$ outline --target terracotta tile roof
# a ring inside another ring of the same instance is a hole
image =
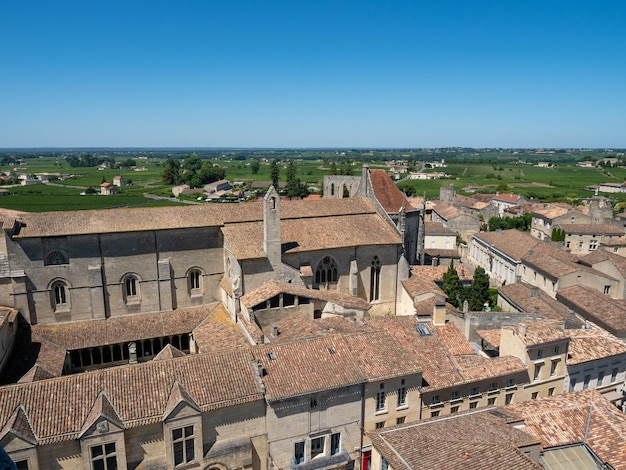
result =
[[[550,343],[570,339],[565,331],[563,322],[545,319],[536,319],[534,320],[522,320],[515,326],[503,326],[503,328],[514,330],[522,342],[527,347],[532,347]]]
[[[460,259],[461,257],[458,249],[443,249],[425,248],[424,252],[428,255],[432,257],[446,258],[455,259]]]
[[[602,396],[594,390],[574,392],[517,403],[501,408],[505,412],[521,416],[525,421],[524,431],[541,439],[543,448],[562,446],[585,442],[590,449],[604,462],[610,464],[613,469],[626,469],[626,416]]]
[[[184,403],[192,408],[197,411],[201,411],[200,407],[189,393],[181,383],[177,380],[175,380],[172,386],[165,409],[163,415],[164,419],[170,415],[180,403]]]
[[[613,237],[609,239],[605,240],[600,243],[601,246],[625,246],[626,244],[626,236],[621,236],[619,237]]]
[[[344,335],[349,335],[357,333],[374,332],[376,330],[359,319],[350,317],[346,317],[339,315],[317,319],[313,319],[301,312],[296,312],[280,320],[273,323],[278,330],[278,336],[274,336],[271,325],[264,330],[266,338],[273,344],[279,342],[288,342],[327,336],[339,334]]]
[[[578,258],[574,255],[558,249],[554,244],[550,243],[541,242],[536,247],[521,258],[524,264],[542,273],[555,280],[565,275],[580,271],[591,273],[614,281],[613,278],[599,271],[577,262]]]
[[[536,239],[526,232],[522,232],[514,229],[506,230],[492,232],[482,232],[472,235],[475,239],[479,239],[515,260],[519,260],[531,250],[535,248],[539,243],[544,243]]]
[[[249,293],[241,297],[240,301],[246,306],[251,308],[281,293],[286,293],[303,297],[330,302],[348,308],[353,308],[365,311],[369,310],[370,304],[366,300],[336,291],[323,289],[309,289],[286,283],[282,283],[275,281],[271,281]]]
[[[532,211],[533,217],[540,216],[545,219],[551,220],[557,217],[567,214],[571,210],[571,206],[569,207],[560,207],[553,204],[548,204],[545,208],[541,209],[536,209]]]
[[[457,414],[440,419],[427,420],[410,425],[404,425],[389,429],[367,433],[373,444],[394,470],[433,469],[442,469],[459,470],[484,468],[529,469],[537,470],[543,468],[527,457],[519,448],[537,444],[539,440],[532,435],[511,426],[491,408],[483,410]]]
[[[240,312],[237,316],[237,323],[242,329],[249,338],[252,344],[263,344],[264,338],[263,332],[259,326],[254,322],[248,322],[244,315]]]
[[[99,320],[93,320],[47,325],[38,324],[31,327],[34,333],[67,350],[74,350],[110,344],[114,344],[178,334],[189,333],[197,326],[216,308],[222,304],[214,304],[209,306],[186,308],[168,312],[158,312],[145,314],[129,315]]]
[[[104,392],[126,428],[161,422],[173,383],[178,379],[203,412],[263,399],[253,366],[253,357],[248,350],[215,353],[210,355],[198,354],[175,359],[109,368],[25,384],[10,385],[0,388],[0,424],[5,425],[18,405],[22,405],[39,443],[43,445],[77,438],[99,394]]]
[[[566,224],[559,224],[559,227],[563,229],[566,234],[583,234],[612,235],[617,236],[624,235],[624,231],[618,227],[612,224]]]
[[[500,348],[501,336],[501,329],[490,329],[488,330],[476,330],[476,334],[487,342],[496,348]]]
[[[626,257],[621,256],[604,250],[595,250],[580,258],[580,262],[588,265],[594,267],[600,263],[607,261],[614,265],[620,273],[620,274],[626,278]],[[600,270],[602,268],[595,268]]]
[[[442,202],[436,202],[432,209],[434,211],[442,217],[447,220],[449,220],[461,214],[461,212],[454,206],[448,203]]]
[[[444,297],[446,296],[442,289],[431,279],[426,279],[418,275],[413,275],[409,278],[402,281],[402,284],[411,298],[415,298],[417,296],[430,293]]]
[[[205,354],[225,350],[248,348],[250,344],[244,335],[240,327],[234,323],[230,315],[221,303],[192,331],[199,353]]]
[[[18,219],[24,224],[16,238],[61,236],[85,234],[129,232],[149,230],[162,230],[182,228],[221,226],[225,224],[247,221],[263,221],[263,206],[261,201],[235,204],[214,204],[192,205],[181,207],[134,208],[55,212],[29,213],[17,213]],[[281,201],[281,219],[328,217],[336,215],[375,213],[373,205],[364,198],[345,198],[343,199],[327,199],[308,201]],[[0,209],[0,214],[10,218],[16,216],[15,212]]]
[[[453,230],[444,226],[442,223],[434,222],[424,222],[424,233],[428,235],[441,234],[450,235],[448,234],[453,234],[457,233]]]
[[[0,432],[0,440],[6,436],[9,432],[21,438],[34,445],[37,445],[38,440],[33,430],[29,420],[22,405],[18,405]]]
[[[620,355],[626,355],[626,344],[618,338],[611,334],[600,328],[581,328],[566,330],[566,334],[571,338],[569,343],[568,352],[568,356],[566,362],[569,365],[574,365],[603,358]]]
[[[435,295],[435,296],[427,298],[423,300],[417,301],[412,304],[415,310],[415,314],[419,316],[427,316],[432,315],[435,305],[443,301],[444,299],[439,297]],[[446,313],[449,314],[458,314],[458,310],[453,306],[447,302],[445,303]]]
[[[411,375],[421,373],[422,369],[415,357],[413,356],[396,341],[392,335],[384,331],[365,333],[344,336],[345,341],[363,372],[369,381],[379,381],[391,378]]]
[[[377,213],[368,213],[345,215],[337,215],[323,219],[315,218],[287,219],[281,218],[281,241],[284,247],[289,247],[284,253],[292,253],[367,245],[381,245],[400,244],[402,241],[399,234]],[[239,260],[264,258],[265,254],[263,250],[263,222],[244,222],[228,224],[221,228],[230,249]],[[362,228],[368,226],[368,231]]]
[[[557,294],[557,300],[558,300],[576,311],[580,315],[598,324],[612,333],[620,337],[626,336],[626,302],[623,300],[616,300],[594,289],[584,286],[578,285],[560,290]]]
[[[522,196],[516,194],[510,193],[508,194],[496,194],[493,199],[495,199],[513,204],[517,204],[518,202],[522,197]]]
[[[37,364],[35,364],[26,374],[19,379],[18,383],[25,383],[52,378],[58,376]]]
[[[91,409],[84,422],[79,436],[84,435],[89,429],[100,417],[104,417],[109,421],[121,428],[124,428],[122,421],[114,407],[111,404],[109,399],[104,391],[101,391]]]
[[[255,359],[261,362],[264,370],[263,381],[266,390],[265,399],[270,402],[291,397],[315,393],[365,382],[367,378],[340,335],[326,337],[286,343],[273,344],[255,347],[251,350]]]
[[[423,369],[423,378],[429,384],[422,389],[426,392],[464,384],[475,380],[501,376],[516,372],[523,372],[525,368],[519,359],[505,356],[496,361],[478,356],[461,332],[450,323],[443,326],[434,326],[430,323],[419,322],[431,333],[427,335],[421,335],[417,329],[417,320],[411,315],[402,317],[380,318],[371,318],[369,324],[378,329],[386,331],[393,335],[397,342],[411,354],[412,354]]]
[[[404,203],[405,209],[408,212],[415,209],[406,199],[404,195],[390,177],[385,170],[377,169],[370,169],[369,174],[375,197],[385,210],[388,213],[398,213]]]
[[[552,298],[540,289],[523,282],[509,284],[499,287],[499,294],[505,299],[524,312],[531,313],[539,313],[546,318],[554,320],[565,320],[571,327],[582,324],[567,307]]]
[[[442,282],[443,276],[449,268],[449,266],[441,265],[434,267],[432,266],[423,265],[419,266],[411,266],[411,276],[417,276],[425,280]],[[455,265],[455,268],[461,281],[471,281],[473,278],[472,273],[462,265]]]
[[[167,344],[158,354],[154,356],[152,360],[155,361],[172,359],[185,356],[185,353],[176,348],[170,344]]]

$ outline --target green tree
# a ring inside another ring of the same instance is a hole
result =
[[[250,167],[252,174],[258,174],[258,172],[260,168],[260,163],[258,159],[253,159],[251,163],[250,162]]]
[[[551,233],[551,240],[557,242],[561,241],[561,242],[565,241],[566,234],[564,229],[556,228],[554,228]]]
[[[276,160],[274,158],[270,164],[270,176],[272,183],[272,184],[276,190],[278,190],[279,180],[279,170],[278,165]]]
[[[180,180],[180,162],[177,160],[169,159],[166,163],[162,172],[162,179],[165,183],[173,185],[174,184],[178,184]]]
[[[183,169],[190,172],[196,172],[200,170],[203,164],[201,158],[196,155],[191,155],[184,159],[182,166]]]
[[[330,165],[330,174],[333,175],[337,175],[337,166],[335,162],[333,160]]]
[[[463,290],[457,270],[454,266],[454,262],[451,261],[448,269],[443,276],[442,289],[448,298],[448,302],[458,308],[463,297],[462,292]]]
[[[468,301],[470,311],[478,311],[482,310],[484,305],[489,299],[489,277],[483,268],[479,266],[475,270],[472,283],[471,283]]]

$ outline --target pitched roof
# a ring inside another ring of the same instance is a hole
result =
[[[573,365],[613,356],[622,355],[626,355],[626,344],[618,338],[604,330],[600,328],[593,327],[591,328],[582,328],[566,330],[566,334],[571,338],[569,344],[566,364]]]
[[[559,291],[556,296],[558,300],[573,309],[582,316],[598,324],[612,333],[620,337],[626,336],[626,301],[612,299],[608,296],[594,289],[580,285],[576,285]]]
[[[95,424],[99,417],[104,417],[109,421],[117,425],[118,427],[123,428],[123,424],[117,412],[110,402],[105,392],[101,391],[98,395],[92,407],[83,424],[80,434],[81,436],[85,434],[92,425]]]
[[[270,281],[253,291],[242,296],[240,300],[244,305],[251,308],[281,293],[286,293],[302,297],[330,302],[348,308],[354,308],[360,310],[367,311],[371,305],[366,300],[347,294],[336,291],[323,289],[309,289],[291,284],[274,281]]]
[[[254,358],[262,364],[264,370],[263,381],[266,391],[265,397],[269,402],[323,391],[352,385],[365,382],[367,379],[341,336],[332,336],[285,343],[279,343],[255,347],[251,350]]]
[[[369,381],[378,381],[396,377],[421,373],[422,369],[415,357],[413,356],[396,341],[392,335],[384,331],[355,334],[344,337],[348,346],[361,369]]]
[[[521,341],[527,348],[570,339],[565,331],[563,322],[546,319],[534,319],[532,320],[522,320],[516,325],[508,326],[503,326],[503,328],[514,330],[517,334]]]
[[[407,212],[414,209],[412,205],[407,201],[404,195],[397,186],[391,179],[385,170],[379,169],[370,169],[369,172],[370,179],[375,196],[387,213],[394,213],[399,212],[403,205]]]
[[[26,414],[32,416],[31,423],[34,432],[42,445],[57,442],[76,439],[99,394],[104,391],[126,428],[161,422],[172,385],[176,379],[187,389],[202,411],[226,407],[263,399],[253,368],[253,357],[248,350],[215,353],[210,355],[197,354],[175,359],[149,362],[104,369],[30,383],[5,386],[0,388],[0,424],[6,423],[18,405],[22,405]]]
[[[475,239],[481,240],[486,244],[505,254],[514,260],[519,260],[531,250],[542,242],[532,237],[526,232],[522,232],[515,229],[506,230],[491,232],[480,232],[471,236]]]
[[[432,280],[426,279],[417,275],[413,275],[406,280],[400,281],[411,298],[415,298],[417,296],[429,293],[443,297],[447,297],[442,289]]]
[[[227,223],[263,221],[263,205],[261,201],[233,204],[208,204],[171,207],[138,208],[32,213],[10,211],[5,209],[0,209],[0,218],[8,220],[18,219],[22,225],[16,238],[63,236],[85,234],[130,232],[150,230],[162,230],[197,227],[217,227]],[[292,219],[326,217],[337,215],[372,213],[375,211],[371,203],[363,198],[344,198],[307,201],[301,200],[281,201],[281,219]]]
[[[428,420],[413,424],[368,433],[374,446],[395,470],[431,469],[440,468],[464,470],[465,469],[488,468],[527,469],[537,470],[543,468],[528,458],[519,448],[538,444],[538,438],[509,425],[494,409],[490,409],[456,414],[440,419]]]
[[[565,306],[552,298],[540,289],[532,286],[524,282],[517,282],[510,284],[504,285],[499,288],[499,294],[510,303],[523,312],[532,313],[539,313],[546,318],[554,320],[562,320],[566,321],[566,325],[571,327],[582,324],[569,309]]]
[[[442,223],[434,222],[424,222],[424,233],[427,235],[444,234],[448,235],[457,233],[455,231],[449,228],[445,227]]]
[[[480,379],[488,379],[525,371],[526,369],[519,359],[507,356],[502,357],[495,360],[483,357],[478,355],[461,332],[450,323],[443,326],[435,326],[431,323],[419,323],[425,327],[429,334],[423,335],[417,329],[418,321],[412,316],[380,318],[371,318],[368,324],[391,333],[399,344],[415,357],[417,361],[423,369],[423,377],[428,384],[422,390],[427,391],[437,390],[463,384]]]
[[[163,415],[163,420],[166,420],[169,416],[180,403],[183,403],[200,412],[200,408],[193,398],[181,383],[177,380],[174,380]]]
[[[37,437],[33,430],[27,415],[22,405],[17,405],[15,409],[0,431],[0,440],[5,437],[8,433],[12,433],[17,436],[34,445],[37,445],[38,441]]]
[[[129,315],[99,319],[46,325],[38,324],[31,327],[34,333],[67,350],[74,350],[110,344],[116,344],[177,334],[189,333],[197,326],[215,309],[222,305],[217,303],[212,305],[179,309],[169,312],[165,311],[154,313]]]
[[[170,344],[168,344],[151,360],[155,361],[171,359],[185,356],[185,353],[176,348]]]
[[[239,325],[235,324],[230,315],[221,302],[192,332],[199,353],[207,354],[223,350],[229,350],[247,348],[250,346]]]
[[[39,380],[43,380],[51,378],[58,376],[57,375],[40,366],[39,364],[35,364],[26,374],[19,379],[18,383],[22,383],[33,382]]]
[[[615,254],[605,250],[594,250],[580,258],[580,262],[588,265],[592,267],[604,262],[609,262],[615,266],[622,276],[626,278],[626,257]]]
[[[608,463],[615,469],[626,469],[626,416],[602,396],[594,390],[574,392],[517,403],[503,407],[502,411],[523,417],[525,425],[524,431],[541,439],[543,448],[547,448],[584,443],[604,462]]]
[[[376,212],[329,216],[320,221],[321,218],[281,219],[281,242],[285,253],[292,253],[367,245],[381,245],[400,244],[402,241],[399,234]],[[266,256],[263,249],[263,221],[259,222],[247,222],[227,224],[221,229],[229,248],[239,260],[264,258]],[[362,228],[368,226],[368,231]]]

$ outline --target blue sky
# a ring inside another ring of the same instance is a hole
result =
[[[543,0],[317,1],[188,1],[2,0],[0,10],[0,147],[448,147],[576,147],[625,148],[626,142],[626,2],[621,0]]]

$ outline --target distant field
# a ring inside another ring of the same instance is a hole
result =
[[[166,158],[153,158],[137,161],[138,166],[145,167],[147,171],[133,171],[129,169],[99,170],[94,167],[71,167],[66,160],[56,157],[46,156],[38,158],[28,158],[20,168],[7,165],[0,166],[0,171],[12,170],[21,173],[33,174],[42,172],[70,174],[73,178],[63,181],[54,181],[49,185],[18,186],[10,188],[11,195],[0,199],[0,207],[28,211],[49,211],[83,209],[96,209],[141,204],[152,205],[175,204],[175,201],[154,201],[145,197],[145,193],[163,196],[171,195],[171,187],[162,182],[161,174]],[[483,192],[495,192],[497,186],[500,190],[513,191],[534,199],[559,200],[592,195],[583,187],[604,182],[622,182],[626,180],[626,168],[580,168],[573,163],[559,162],[559,159],[572,159],[571,155],[557,155],[552,158],[558,165],[554,168],[541,168],[528,164],[513,163],[518,159],[533,156],[496,151],[479,153],[466,153],[458,157],[445,168],[425,171],[445,171],[451,178],[434,180],[405,180],[398,184],[407,193],[433,198],[438,197],[440,186],[453,184],[459,194],[465,186],[480,186]],[[407,157],[402,152],[377,151],[367,155],[356,151],[348,152],[349,156],[338,156],[338,152],[324,151],[285,152],[252,153],[261,163],[258,173],[252,174],[251,166],[252,158],[234,154],[235,159],[213,152],[212,162],[225,168],[226,178],[232,181],[243,180],[270,181],[270,158],[279,158],[280,181],[285,181],[285,169],[288,157],[294,158],[298,178],[308,184],[321,186],[324,175],[330,173],[331,163],[335,161],[337,172],[359,175],[363,164],[367,163],[372,168],[385,168],[386,162],[374,158]],[[117,174],[134,184],[121,188],[121,194],[112,196],[88,195],[80,196],[89,186],[98,189],[103,180],[111,182]],[[614,202],[626,201],[626,195],[610,194]],[[492,162],[483,163],[488,157]]]

